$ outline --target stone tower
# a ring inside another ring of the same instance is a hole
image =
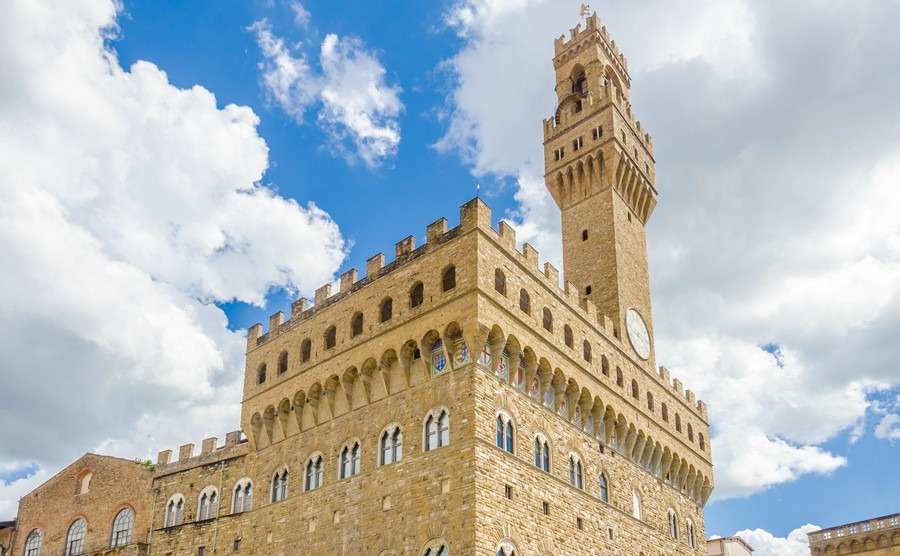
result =
[[[545,177],[547,187],[561,210],[564,264],[566,279],[613,321],[617,336],[626,330],[637,355],[650,369],[655,367],[650,337],[652,326],[645,226],[657,202],[652,141],[632,115],[629,97],[630,81],[626,60],[594,13],[586,21],[586,27],[571,29],[568,42],[561,36],[554,43],[554,65],[558,106],[553,117],[544,121]]]

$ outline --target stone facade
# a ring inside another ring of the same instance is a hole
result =
[[[713,539],[707,541],[708,556],[751,556],[753,549],[739,536]]]
[[[848,554],[864,554],[868,556],[900,556],[900,513],[882,517],[820,530],[808,534],[811,556],[834,556]]]
[[[493,229],[490,209],[478,198],[462,206],[455,228],[442,218],[429,226],[421,247],[410,236],[396,244],[393,263],[380,254],[369,259],[363,279],[353,269],[342,275],[337,293],[327,286],[292,304],[289,318],[280,312],[248,330],[240,431],[228,434],[223,445],[207,438],[196,456],[192,444],[160,453],[144,507],[153,508],[146,549],[149,554],[204,556],[217,553],[407,556],[491,555],[517,556],[705,554],[703,506],[714,489],[706,406],[655,363],[644,226],[656,202],[650,139],[630,116],[627,65],[595,15],[555,46],[560,111],[546,126],[549,186],[562,210],[565,261],[570,277],[561,288],[559,272],[526,243],[518,249],[515,231],[503,222]],[[552,151],[603,125],[603,141],[560,157],[559,165]],[[646,327],[647,352],[639,349],[629,311],[636,311]],[[587,86],[571,96],[579,70],[585,67]]]
[[[75,554],[135,556],[148,554],[146,541],[150,527],[151,517],[150,487],[152,476],[151,465],[129,460],[92,454],[87,454],[20,500],[16,529],[12,535],[10,554],[32,555],[25,549],[30,536],[40,536],[40,554],[49,555],[65,554],[67,545],[73,542],[81,549]],[[129,510],[132,516],[130,532],[115,538],[114,532],[117,516],[125,526]],[[85,526],[83,535],[76,535],[74,530],[80,520]],[[84,538],[79,544],[77,537]],[[33,550],[34,544],[28,547]]]

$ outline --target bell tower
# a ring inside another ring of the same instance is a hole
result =
[[[601,312],[611,318],[620,337],[628,337],[635,354],[654,369],[650,295],[645,226],[657,202],[652,140],[632,114],[629,97],[630,81],[626,60],[595,13],[570,31],[568,40],[564,35],[555,40],[553,61],[556,79],[557,107],[554,116],[544,122],[545,183],[561,211],[565,280],[577,286],[581,294],[595,304]]]

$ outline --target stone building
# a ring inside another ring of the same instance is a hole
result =
[[[848,554],[864,554],[868,556],[900,556],[900,514],[886,516],[820,530],[808,534],[811,556],[834,556]]]
[[[555,43],[557,110],[544,124],[547,186],[562,211],[565,282],[550,263],[540,267],[538,253],[528,243],[517,249],[516,232],[503,221],[493,228],[490,209],[477,197],[461,207],[457,227],[442,218],[427,227],[425,243],[418,248],[412,235],[396,244],[392,263],[379,253],[367,261],[365,278],[352,269],[341,276],[337,293],[327,285],[292,304],[289,320],[280,312],[248,330],[240,432],[229,433],[221,447],[215,438],[205,439],[197,456],[191,444],[160,453],[144,507],[152,508],[146,549],[149,554],[206,556],[219,553],[408,556],[492,555],[515,556],[706,554],[703,507],[714,488],[706,406],[655,362],[645,227],[657,200],[652,141],[630,110],[628,64],[595,14]]]
[[[751,556],[754,549],[739,536],[732,537],[719,538],[707,540],[707,550],[709,556]]]

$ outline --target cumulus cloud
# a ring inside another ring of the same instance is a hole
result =
[[[268,21],[262,19],[249,28],[255,32],[264,60],[260,65],[264,87],[269,100],[276,104],[299,124],[303,123],[305,112],[317,103],[322,104],[317,117],[319,125],[330,137],[327,148],[352,163],[360,159],[369,167],[377,166],[381,161],[396,155],[401,138],[398,117],[404,108],[399,96],[401,89],[386,82],[386,72],[373,51],[367,50],[361,39],[328,34],[321,45],[319,55],[321,73],[314,72],[301,48],[288,48],[282,39],[275,36]]]
[[[808,524],[793,530],[785,537],[777,537],[762,529],[746,530],[738,532],[734,536],[741,536],[754,550],[753,554],[757,556],[809,556],[808,533],[820,530],[819,526]]]
[[[309,11],[298,1],[291,1],[290,7],[294,14],[294,24],[301,28],[305,28],[310,23],[311,15]]]
[[[890,440],[900,440],[900,415],[896,414],[888,414],[883,417],[875,429],[875,434],[878,438]]]
[[[260,183],[268,164],[267,146],[257,132],[258,117],[249,108],[229,105],[219,109],[213,94],[200,86],[178,90],[155,65],[140,61],[126,71],[103,41],[115,26],[118,3],[108,0],[81,0],[52,4],[14,0],[0,22],[0,180],[0,327],[0,370],[3,387],[0,438],[0,514],[12,514],[15,500],[88,448],[126,457],[149,457],[149,451],[227,431],[237,425],[245,340],[242,333],[230,331],[224,313],[212,303],[236,300],[260,305],[273,287],[306,292],[331,279],[344,257],[344,241],[335,223],[320,209],[283,198]]]
[[[629,60],[634,111],[654,137],[660,199],[648,228],[658,358],[709,404],[718,497],[745,496],[809,473],[829,473],[849,461],[820,447],[824,441],[847,429],[859,434],[876,392],[899,386],[895,370],[900,347],[889,335],[900,326],[900,203],[895,184],[900,171],[900,131],[883,123],[900,119],[900,62],[879,53],[900,50],[900,40],[887,22],[900,15],[897,3],[837,1],[822,9],[773,2],[694,0],[676,5],[657,0],[639,4],[621,1],[605,3],[600,15]],[[534,243],[553,264],[560,264],[558,211],[543,185],[541,118],[549,118],[555,107],[552,40],[576,23],[577,2],[567,9],[547,0],[461,0],[448,10],[445,22],[464,40],[460,51],[444,64],[454,78],[446,118],[447,131],[436,148],[460,156],[475,175],[515,179],[519,211],[512,216],[524,240]],[[896,431],[894,418],[885,415],[874,434],[885,439]]]

